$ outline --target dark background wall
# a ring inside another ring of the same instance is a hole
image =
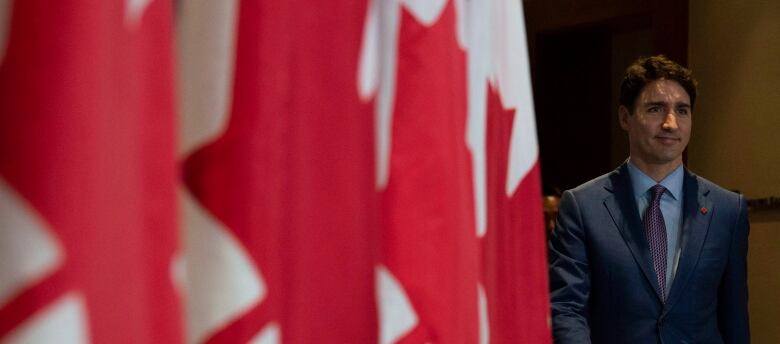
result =
[[[526,0],[524,4],[527,21],[529,47],[540,147],[544,194],[556,194],[612,170],[628,156],[626,139],[617,122],[617,85],[625,67],[638,56],[662,53],[683,64],[687,63],[687,1],[604,1]]]

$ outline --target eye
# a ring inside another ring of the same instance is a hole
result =
[[[678,108],[677,111],[678,116],[688,116],[689,114],[689,109],[687,108]]]
[[[647,109],[647,112],[652,113],[656,113],[660,111],[661,109],[661,107],[659,106],[652,106]]]

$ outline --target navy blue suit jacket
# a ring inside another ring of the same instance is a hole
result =
[[[665,303],[661,300],[647,241],[637,208],[627,168],[625,164],[612,172],[563,193],[556,227],[549,239],[551,299],[554,340],[558,343],[629,343],[633,344],[682,343],[750,343],[747,307],[747,283],[746,260],[749,228],[746,203],[741,195],[725,190],[685,169],[683,188],[683,224],[681,228],[681,253],[676,274]]]

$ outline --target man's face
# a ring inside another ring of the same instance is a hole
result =
[[[621,127],[628,132],[631,157],[649,165],[677,164],[682,162],[682,153],[689,141],[692,122],[690,98],[687,92],[676,81],[660,79],[648,83],[641,91],[636,101],[633,114],[629,114],[628,109],[621,107],[619,113]]]

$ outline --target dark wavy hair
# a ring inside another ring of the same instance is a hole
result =
[[[644,87],[650,82],[661,79],[676,81],[689,94],[692,109],[695,102],[697,91],[697,81],[693,78],[690,70],[673,61],[662,55],[648,57],[640,57],[626,69],[623,79],[620,85],[620,90],[619,103],[627,108],[632,115],[633,113],[636,100]]]

